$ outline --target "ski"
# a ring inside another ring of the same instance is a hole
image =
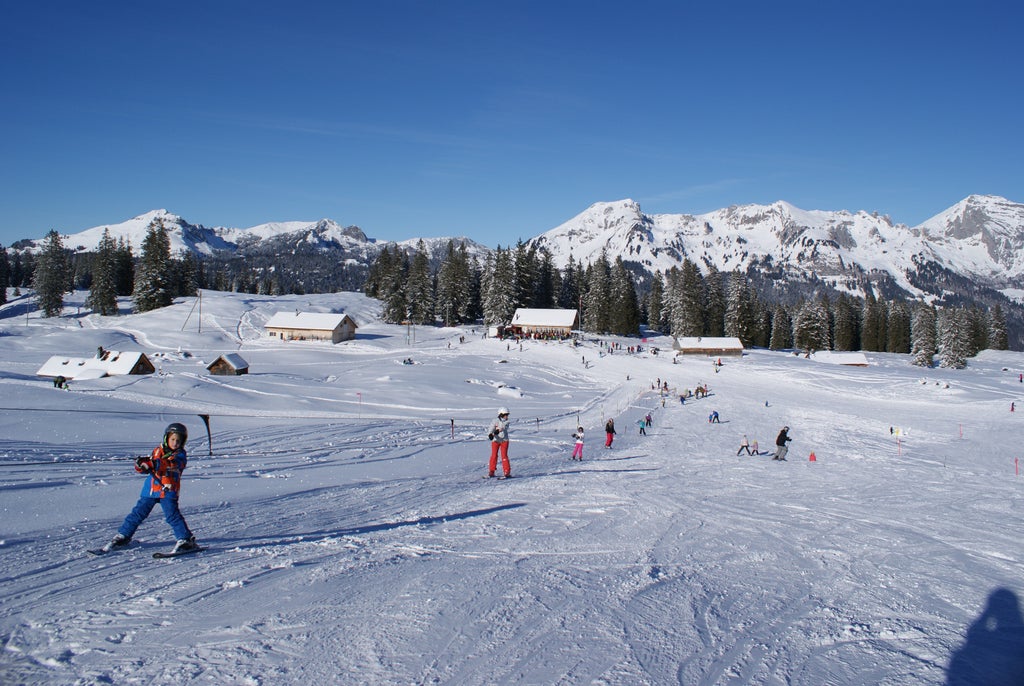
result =
[[[175,552],[172,551],[168,552],[157,552],[153,553],[153,558],[158,559],[163,559],[177,557],[191,554],[204,551],[207,548],[199,546]]]
[[[128,544],[113,546],[108,544],[100,548],[92,549],[87,549],[86,552],[92,555],[97,556],[103,555],[115,551],[124,550],[128,548]]]

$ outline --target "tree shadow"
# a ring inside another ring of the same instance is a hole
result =
[[[985,609],[968,629],[965,642],[952,656],[947,672],[946,686],[1024,686],[1024,622],[1018,597],[1009,589],[999,588],[990,593]]]

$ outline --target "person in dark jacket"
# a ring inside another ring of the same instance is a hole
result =
[[[616,433],[614,425],[614,420],[611,418],[609,418],[606,423],[605,427],[606,437],[606,448],[611,448],[614,437]]]
[[[785,461],[788,450],[786,443],[792,440],[788,435],[789,427],[785,426],[780,432],[776,440],[776,451],[773,460],[778,460]]]

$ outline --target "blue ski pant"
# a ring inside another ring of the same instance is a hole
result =
[[[170,525],[177,539],[187,539],[192,535],[178,507],[178,499],[170,497],[154,498],[142,496],[137,502],[120,527],[118,533],[130,539],[136,530],[149,515],[158,502],[162,506],[166,522]]]

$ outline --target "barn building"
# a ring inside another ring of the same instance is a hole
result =
[[[348,314],[340,313],[277,312],[264,326],[271,337],[277,337],[284,341],[329,341],[334,344],[355,338],[357,324]]]

